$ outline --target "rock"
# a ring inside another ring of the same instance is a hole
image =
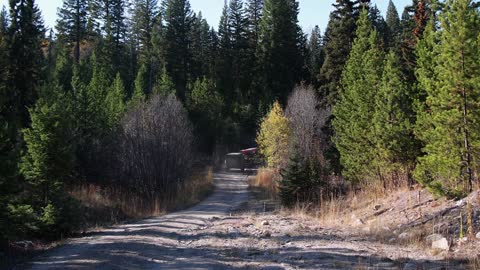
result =
[[[480,233],[479,231],[476,235],[476,238],[479,239],[480,239]]]
[[[410,262],[406,264],[405,265],[403,269],[404,270],[418,270],[419,268],[417,264],[412,262]]]
[[[425,241],[429,244],[430,244],[435,241],[437,241],[445,237],[441,236],[443,235],[437,234],[433,234],[428,236],[425,238]]]
[[[374,210],[376,211],[380,209],[382,206],[383,205],[378,204],[374,206]]]
[[[270,236],[271,238],[271,232],[267,230],[266,230],[262,232],[262,236],[265,237],[269,238]]]
[[[448,251],[450,248],[448,241],[446,238],[442,237],[442,238],[438,240],[434,240],[432,243],[432,249],[438,249]]]
[[[25,249],[29,249],[33,247],[33,242],[31,241],[18,241],[20,242],[15,242],[15,244],[19,246],[21,248]]]
[[[266,226],[270,225],[268,221],[266,220],[262,221],[261,224],[262,226]]]
[[[464,199],[457,201],[456,204],[457,207],[461,207],[465,205],[466,205],[466,199]]]
[[[410,235],[408,233],[404,232],[402,233],[397,237],[400,239],[405,239],[409,238]]]

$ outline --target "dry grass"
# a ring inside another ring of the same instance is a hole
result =
[[[207,170],[195,173],[183,183],[179,185],[176,194],[163,194],[148,198],[134,192],[117,187],[112,186],[103,188],[99,186],[91,184],[77,187],[70,191],[71,196],[79,201],[85,209],[85,224],[87,228],[108,225],[130,219],[137,219],[162,215],[168,212],[188,207],[199,202],[209,194],[213,189],[213,168],[207,168]]]
[[[264,168],[260,168],[255,176],[249,178],[249,186],[259,191],[264,199],[271,199],[273,200],[277,198],[278,194],[278,185],[277,185],[279,177],[280,177],[278,171],[272,169]]]

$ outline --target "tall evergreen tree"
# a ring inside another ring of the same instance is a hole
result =
[[[318,75],[324,60],[324,54],[320,29],[317,25],[315,27],[310,35],[308,45],[308,54],[307,65],[309,73],[309,82],[314,85],[318,86]]]
[[[388,27],[388,42],[387,47],[392,48],[398,49],[400,42],[401,29],[400,18],[396,7],[392,0],[390,0],[389,3],[386,16],[386,23]]]
[[[230,11],[226,1],[225,1],[220,22],[218,29],[219,44],[218,49],[217,60],[216,75],[217,81],[217,85],[220,91],[225,98],[226,104],[228,108],[233,101],[234,97],[232,91],[233,87],[232,82],[232,71],[231,40],[229,26],[228,24]]]
[[[251,81],[250,74],[248,56],[248,21],[244,10],[242,0],[231,0],[229,8],[228,25],[230,34],[232,67],[233,91],[236,98],[234,99],[241,101],[245,99],[246,95],[243,90],[248,89]]]
[[[415,118],[413,107],[413,101],[410,94],[409,85],[405,80],[402,72],[400,68],[400,61],[395,51],[391,51],[386,58],[381,84],[379,90],[375,96],[375,111],[373,121],[375,128],[375,133],[376,153],[374,161],[379,168],[383,178],[391,178],[394,184],[398,184],[400,174],[405,173],[408,177],[413,167],[418,155],[416,141],[413,135],[413,130]]]
[[[246,14],[248,22],[248,23],[250,46],[254,47],[258,44],[259,38],[260,29],[260,25],[262,17],[263,4],[263,0],[247,0]]]
[[[301,29],[298,23],[298,15],[299,9],[297,0],[266,0],[264,3],[263,15],[261,23],[260,42],[257,53],[260,68],[258,75],[260,80],[259,87],[264,94],[267,105],[276,99],[285,102],[294,85],[302,79],[304,62],[302,44],[304,44],[304,37]]]
[[[349,0],[342,0],[333,5],[335,10],[330,14],[330,18],[324,37],[324,43],[325,59],[319,75],[319,79],[321,84],[320,93],[321,97],[324,98],[329,105],[335,104],[337,97],[337,90],[341,77],[344,66],[350,52],[355,33],[356,26],[354,12],[354,2]]]
[[[334,117],[333,124],[337,137],[335,142],[340,154],[340,161],[344,168],[343,175],[348,179],[352,181],[360,181],[372,176],[373,173],[377,174],[379,168],[371,162],[375,157],[375,139],[376,135],[374,131],[371,127],[371,122],[375,112],[375,97],[379,89],[381,80],[383,57],[382,49],[379,46],[379,39],[378,34],[374,29],[368,17],[368,12],[365,8],[361,13],[357,25],[356,38],[346,65],[342,75],[340,98],[334,109]]]
[[[420,158],[415,175],[417,179],[435,193],[450,196],[456,196],[472,190],[474,181],[478,181],[474,171],[477,165],[480,138],[477,131],[480,127],[478,120],[480,116],[479,95],[480,62],[478,56],[480,47],[478,43],[480,17],[477,9],[473,8],[471,0],[461,0],[457,1],[449,0],[440,16],[441,27],[440,42],[433,48],[438,54],[435,60],[435,76],[431,78],[420,77],[427,93],[427,102],[428,109],[420,112],[418,123],[423,130],[419,130],[419,136],[426,145],[424,151],[426,155]]]
[[[88,0],[64,0],[62,7],[58,11],[57,15],[58,17],[56,27],[58,33],[58,37],[60,41],[66,44],[74,43],[74,58],[76,63],[79,63],[80,57],[81,42],[86,39],[88,33],[87,28],[87,22]]]
[[[166,24],[165,45],[166,68],[176,87],[179,98],[183,101],[185,101],[187,96],[187,87],[189,80],[189,63],[191,59],[190,42],[189,35],[192,25],[192,12],[189,0],[167,0],[165,4],[165,20]]]
[[[21,127],[26,127],[29,122],[29,115],[27,108],[33,107],[37,97],[37,88],[43,78],[42,77],[43,57],[41,49],[41,43],[44,37],[44,30],[43,23],[40,12],[33,0],[12,0],[10,3],[10,22],[6,42],[6,51],[7,57],[5,89],[8,92],[6,96],[10,112],[9,120],[13,122],[17,120]]]

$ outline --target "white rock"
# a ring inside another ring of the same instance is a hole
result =
[[[443,235],[437,234],[433,234],[428,236],[425,238],[425,241],[429,244],[435,241],[437,241],[445,237],[441,236]]]
[[[262,226],[266,226],[269,225],[269,222],[266,220],[262,221],[261,224]]]
[[[407,239],[409,236],[409,234],[405,232],[403,233],[402,233],[397,237],[400,239]]]
[[[457,201],[456,204],[457,207],[461,207],[465,205],[466,203],[466,199],[464,199]]]
[[[479,231],[476,235],[476,238],[479,239],[480,239],[480,233]]]
[[[432,249],[437,249],[444,250],[448,251],[450,247],[449,246],[448,240],[445,238],[441,238],[441,239],[433,241],[432,244]]]

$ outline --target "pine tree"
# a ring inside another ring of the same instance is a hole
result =
[[[279,193],[282,205],[287,207],[291,207],[298,203],[302,203],[309,199],[306,191],[311,188],[309,181],[310,181],[310,177],[307,164],[305,160],[299,155],[297,151],[293,150],[291,155],[288,161],[286,168],[281,171],[281,180],[279,186]]]
[[[169,75],[175,84],[178,96],[180,100],[185,101],[188,95],[187,87],[189,80],[189,71],[188,64],[190,63],[191,57],[189,34],[191,32],[192,22],[192,13],[189,1],[187,0],[167,0],[165,3],[165,20],[166,24],[165,45],[165,53],[166,67]]]
[[[73,62],[70,55],[70,49],[66,46],[62,47],[64,48],[59,48],[59,52],[55,64],[55,68],[53,76],[54,84],[57,87],[61,89],[66,93],[71,92],[72,90],[71,84],[73,73]]]
[[[335,9],[330,15],[330,19],[324,37],[324,43],[325,59],[319,75],[319,79],[321,84],[320,94],[322,98],[324,98],[329,105],[335,104],[337,97],[337,90],[341,77],[344,66],[350,52],[353,40],[355,36],[355,31],[356,27],[354,13],[354,2],[349,0],[342,0],[333,5]]]
[[[383,178],[391,176],[394,184],[398,184],[399,177],[402,172],[408,175],[414,166],[416,158],[418,155],[416,141],[413,135],[413,128],[415,119],[413,111],[413,102],[410,95],[409,85],[404,79],[400,66],[400,60],[395,52],[391,51],[386,58],[380,89],[375,96],[375,112],[372,120],[375,126],[375,131],[376,153],[374,161],[379,168]]]
[[[219,44],[218,49],[217,58],[218,56],[216,71],[217,85],[219,89],[221,94],[225,97],[225,100],[227,107],[230,107],[234,99],[233,93],[233,89],[232,66],[232,62],[231,49],[232,51],[230,32],[228,23],[229,21],[229,7],[225,1],[220,22],[218,29]]]
[[[261,23],[260,42],[257,53],[259,64],[258,76],[260,77],[258,85],[264,94],[267,105],[277,98],[281,103],[285,102],[294,85],[302,79],[304,63],[303,49],[301,46],[304,42],[304,36],[298,22],[298,13],[299,11],[298,2],[294,0],[266,0],[264,3],[263,15]],[[273,25],[277,27],[270,27]]]
[[[229,8],[228,25],[230,34],[229,34],[231,45],[232,68],[233,90],[236,100],[242,102],[246,97],[245,89],[248,89],[251,81],[250,74],[250,70],[249,61],[247,60],[248,46],[248,21],[244,10],[242,0],[231,0]]]
[[[147,69],[145,65],[142,65],[138,71],[136,78],[134,82],[134,91],[130,101],[130,106],[133,106],[137,105],[142,102],[145,101],[146,97],[145,90],[144,90],[146,87],[146,83]]]
[[[398,49],[400,42],[401,29],[400,18],[396,7],[392,0],[390,0],[389,3],[386,16],[386,23],[388,27],[388,47],[391,48]]]
[[[205,152],[211,152],[220,138],[221,134],[222,120],[222,114],[224,102],[222,97],[218,92],[213,81],[206,78],[201,79],[197,79],[193,86],[193,89],[189,98],[188,106],[191,112],[192,119],[194,120],[196,132],[200,143],[199,149]]]
[[[5,69],[6,73],[5,82],[5,90],[8,91],[7,98],[7,105],[9,108],[9,121],[18,121],[19,127],[26,127],[29,122],[29,114],[27,108],[33,107],[37,98],[37,88],[40,84],[42,80],[43,57],[41,49],[41,43],[44,37],[44,29],[40,12],[33,0],[14,0],[10,2],[10,23],[6,40],[6,54],[7,56]]]
[[[459,196],[472,190],[474,181],[477,181],[474,171],[478,164],[476,164],[478,149],[477,145],[480,139],[476,131],[480,128],[478,120],[480,115],[480,108],[478,107],[479,91],[480,62],[478,57],[479,47],[478,42],[480,17],[478,11],[471,6],[471,0],[452,1],[448,0],[440,18],[441,25],[440,42],[433,48],[438,54],[435,60],[435,74],[434,78],[419,77],[427,93],[427,110],[420,112],[418,124],[424,130],[419,130],[419,137],[426,145],[424,149],[425,156],[420,157],[415,174],[416,179],[437,194],[453,197]],[[421,70],[418,75],[426,74],[425,70]],[[419,51],[420,55],[428,56]]]
[[[25,144],[27,148],[20,164],[20,171],[31,186],[31,199],[32,207],[39,215],[38,219],[43,233],[69,231],[75,224],[75,219],[72,219],[75,215],[63,189],[65,183],[72,175],[75,164],[75,146],[68,105],[64,103],[65,97],[58,88],[48,95],[56,95],[55,102],[51,103],[42,99],[38,101],[34,109],[30,110],[32,122],[31,128],[23,130]]]
[[[259,40],[260,26],[261,20],[262,18],[263,0],[247,0],[246,14],[248,22],[249,35],[250,45],[251,47],[256,48],[257,45]]]
[[[0,41],[3,37],[3,36],[7,34],[8,26],[9,25],[8,18],[8,13],[5,7],[6,6],[3,6],[1,11],[0,12]]]
[[[388,41],[389,33],[388,26],[380,11],[376,5],[373,5],[375,6],[369,8],[369,16],[371,21],[374,28],[378,33],[380,37],[384,47],[388,47]]]
[[[125,110],[125,103],[126,95],[125,88],[123,82],[119,73],[117,73],[116,77],[111,86],[105,100],[106,104],[106,108],[108,121],[108,125],[110,128],[114,128],[118,125],[123,114]]]
[[[159,15],[159,8],[157,0],[134,0],[132,8],[132,27],[134,32],[136,36],[139,56],[139,61],[140,65],[150,65],[152,54],[152,37],[153,33],[154,25]]]
[[[172,95],[170,94],[175,95],[176,93],[175,86],[173,82],[167,73],[165,68],[163,68],[161,74],[159,79],[158,77],[156,84],[154,88],[153,94],[165,96]]]
[[[61,8],[59,9],[57,14],[58,18],[57,22],[56,27],[60,41],[66,44],[74,43],[74,55],[75,63],[79,63],[80,57],[81,42],[88,36],[87,25],[87,20],[88,0],[64,0]]]
[[[381,48],[379,46],[379,39],[378,34],[374,29],[368,17],[368,11],[364,9],[361,13],[357,25],[356,37],[349,57],[342,75],[340,98],[334,109],[334,116],[333,125],[337,137],[335,141],[337,147],[341,155],[340,160],[344,168],[342,175],[351,181],[356,182],[373,175],[371,173],[377,173],[378,168],[372,167],[372,161],[375,156],[375,139],[376,135],[371,127],[371,123],[375,110],[375,97],[379,89],[382,71],[383,55]]]
[[[309,73],[309,81],[310,83],[318,86],[318,75],[322,66],[324,58],[324,53],[322,43],[322,38],[319,26],[315,26],[311,33],[308,45],[308,53],[309,51],[307,64]]]

